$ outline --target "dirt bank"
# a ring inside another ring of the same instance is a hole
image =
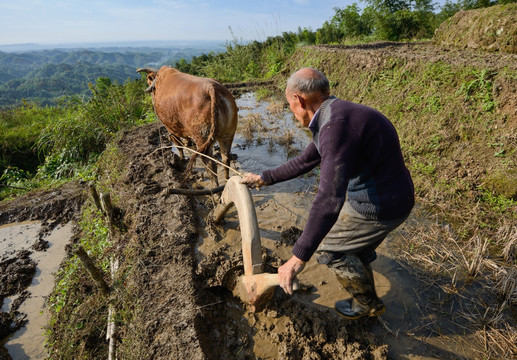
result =
[[[499,51],[509,53],[517,54],[517,4],[506,4],[493,6],[486,8],[458,12],[453,16],[442,23],[436,31],[433,38],[434,42],[443,46],[447,46],[459,48],[468,48],[494,52]],[[462,37],[457,35],[462,33]]]

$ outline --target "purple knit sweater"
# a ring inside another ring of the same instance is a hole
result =
[[[313,134],[313,140],[299,156],[274,169],[264,171],[261,175],[267,185],[291,179],[308,172],[320,163],[320,178],[318,191],[312,205],[306,226],[302,234],[293,247],[292,253],[301,260],[308,261],[336,221],[345,200],[358,212],[371,219],[384,220],[392,220],[406,216],[411,210],[414,204],[414,189],[410,174],[404,163],[397,132],[391,122],[379,112],[366,106],[344,101],[331,97],[323,103],[316,119],[312,122],[310,129]]]

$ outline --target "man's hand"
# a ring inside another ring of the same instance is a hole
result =
[[[241,184],[245,184],[246,185],[250,188],[257,188],[257,189],[265,185],[265,183],[259,175],[251,173],[246,173],[242,178],[240,182]]]
[[[293,281],[294,277],[304,269],[306,262],[301,260],[293,255],[290,260],[289,260],[283,265],[278,269],[279,280],[280,286],[285,292],[292,296],[293,292]]]

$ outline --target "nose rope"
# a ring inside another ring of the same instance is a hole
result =
[[[161,147],[155,150],[149,154],[149,155],[157,151],[170,148],[177,147],[175,148],[185,149],[190,151],[199,155],[207,158],[234,172],[242,177],[245,175],[234,169],[215,159],[214,158],[202,153],[192,149],[184,146],[175,145],[173,146],[169,146]]]

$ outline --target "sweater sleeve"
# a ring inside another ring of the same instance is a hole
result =
[[[303,153],[280,166],[271,170],[266,170],[261,173],[262,178],[265,183],[269,185],[295,178],[310,171],[311,170],[320,163],[320,156],[313,142],[311,142],[303,152]]]
[[[336,221],[346,198],[347,187],[350,177],[350,172],[353,168],[357,153],[358,142],[354,133],[350,131],[348,121],[340,119],[327,123],[320,131],[319,137],[321,160],[320,180],[317,194],[313,202],[306,225],[302,234],[295,244],[292,251],[293,255],[304,261],[308,261]]]

